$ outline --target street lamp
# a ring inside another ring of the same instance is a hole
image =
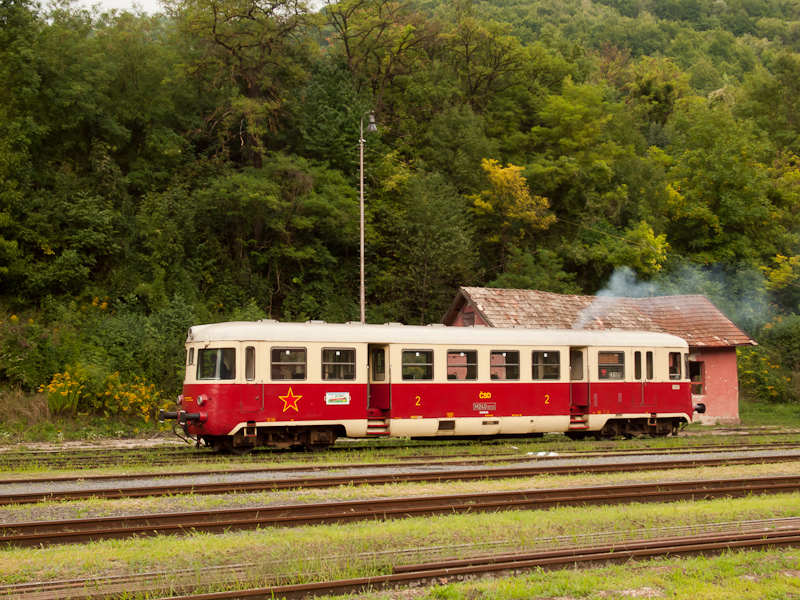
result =
[[[365,324],[365,278],[364,274],[365,268],[364,254],[365,250],[365,232],[364,197],[364,117],[369,116],[367,132],[377,132],[374,111],[368,111],[361,117],[360,126],[360,323]]]

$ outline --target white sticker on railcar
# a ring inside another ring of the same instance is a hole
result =
[[[673,384],[672,387],[673,390],[678,390],[680,389],[680,385],[678,384]]]
[[[327,405],[350,405],[350,396],[349,392],[327,392],[325,399]]]

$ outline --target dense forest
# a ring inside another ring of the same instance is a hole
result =
[[[310,6],[302,0],[165,0],[161,14],[89,11],[63,0],[44,7],[33,0],[0,0],[0,378],[4,385],[63,396],[66,408],[115,414],[180,387],[185,331],[190,324],[238,319],[359,320],[359,136],[364,117],[373,110],[379,131],[364,134],[367,321],[439,322],[460,285],[529,288],[555,292],[594,294],[612,283],[624,294],[704,293],[761,344],[740,354],[740,384],[752,400],[798,403],[800,356],[800,0],[345,0]]]

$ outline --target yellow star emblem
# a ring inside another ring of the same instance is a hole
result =
[[[279,396],[280,399],[283,400],[284,404],[283,412],[285,412],[290,408],[294,409],[296,412],[300,412],[297,406],[297,401],[303,397],[300,395],[295,396],[292,391],[291,386],[286,396]]]

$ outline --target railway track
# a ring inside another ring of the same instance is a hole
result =
[[[294,505],[239,509],[228,509],[121,517],[110,517],[8,524],[0,527],[0,544],[10,547],[35,547],[49,545],[92,542],[102,540],[159,535],[180,535],[192,532],[224,533],[235,530],[342,523],[464,513],[516,510],[540,510],[562,506],[600,505],[739,497],[753,495],[791,493],[800,491],[800,476],[751,479],[706,480],[682,482],[551,489],[516,492],[501,492]]]
[[[121,452],[76,451],[68,452],[49,451],[27,452],[0,452],[0,470],[11,471],[34,467],[43,468],[80,470],[120,466],[149,465],[149,466],[206,463],[224,463],[251,464],[266,461],[290,461],[294,462],[317,461],[321,455],[290,451],[264,450],[243,456],[229,456],[183,448],[166,448],[149,451],[134,450]],[[583,450],[558,450],[558,444],[554,445],[557,451],[574,456],[621,455],[679,453],[689,451],[696,453],[723,451],[739,451],[763,449],[785,449],[800,448],[800,442],[777,442],[758,444],[688,444],[683,446],[651,448],[646,447],[621,450],[617,448],[595,448]],[[433,447],[441,447],[441,443],[422,444],[414,442],[408,447],[396,444],[383,445],[335,446],[322,456],[355,455],[366,452],[400,450]],[[493,451],[484,447],[480,453],[475,452],[449,453],[400,456],[397,460],[431,460],[463,457],[514,456],[519,454],[506,451]],[[515,440],[507,440],[512,445]]]
[[[0,495],[0,506],[9,505],[30,504],[47,501],[83,500],[93,498],[104,498],[108,499],[169,496],[180,494],[226,494],[236,492],[260,492],[293,489],[324,488],[343,486],[370,485],[380,485],[404,482],[425,483],[535,477],[541,475],[562,475],[680,469],[719,466],[761,464],[800,461],[800,454],[747,457],[729,457],[648,462],[570,465],[565,466],[545,465],[457,470],[443,470],[432,472],[392,473],[327,477],[312,477],[188,484],[174,484],[157,486],[121,487],[11,494]],[[132,475],[131,479],[141,479],[143,475]],[[380,464],[384,468],[391,465]]]
[[[435,465],[445,467],[479,465],[489,463],[514,463],[563,459],[578,459],[604,457],[668,455],[673,454],[686,454],[686,451],[666,451],[654,450],[599,453],[592,452],[564,454],[541,452],[521,456],[517,454],[493,454],[488,456],[462,455],[430,455],[418,457],[408,457],[397,463],[378,463],[318,464],[308,467],[314,471],[322,471],[348,469],[369,469],[427,467]],[[51,476],[35,478],[0,479],[0,485],[20,485],[41,483],[45,481],[49,483],[152,479],[176,477],[187,477],[268,473],[287,473],[296,472],[305,468],[293,465],[219,469],[215,470],[141,473],[58,476]],[[775,450],[774,446],[747,446],[743,448],[736,448],[736,452],[768,449]],[[691,454],[720,453],[719,449],[692,450]],[[799,445],[789,445],[783,449],[796,449]],[[785,455],[786,460],[791,460],[791,455]],[[800,460],[800,455],[795,459]],[[735,459],[725,459],[731,461]]]
[[[195,570],[100,578],[0,586],[0,594],[13,596],[19,600],[59,600],[63,598],[94,600],[101,598],[129,597],[131,588],[152,598],[169,589],[171,599],[220,600],[227,598],[288,598],[304,598],[310,596],[355,593],[371,590],[446,583],[489,575],[501,575],[537,569],[553,570],[582,565],[615,563],[680,555],[710,555],[732,550],[759,550],[771,548],[800,546],[800,529],[795,521],[789,524],[732,532],[726,531],[651,539],[618,541],[614,543],[579,547],[564,547],[524,552],[481,554],[466,559],[458,557],[411,564],[403,560],[403,550],[384,557],[367,556],[370,563],[391,561],[394,565],[386,575],[342,580],[331,580],[320,573],[315,574],[303,573],[304,577],[315,576],[319,580],[311,583],[291,584],[291,575],[271,576],[272,586],[176,597],[173,593],[186,594],[200,587],[228,587],[225,582],[233,580],[241,587],[251,580],[254,564],[213,567],[206,569],[200,577]]]

